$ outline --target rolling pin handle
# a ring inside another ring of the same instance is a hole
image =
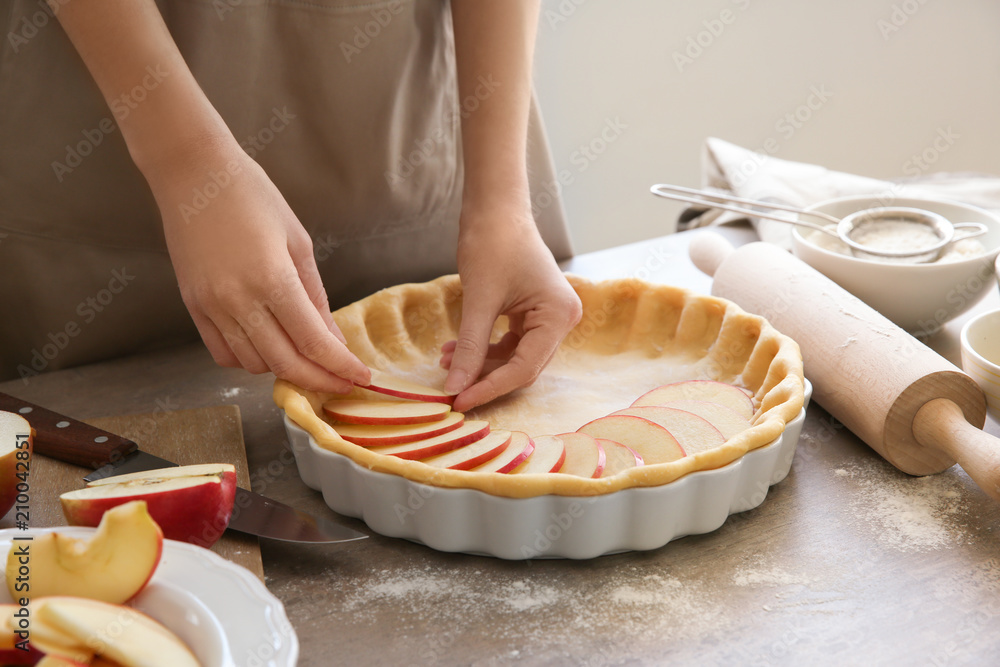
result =
[[[986,433],[967,421],[960,407],[954,402],[946,398],[938,398],[928,402],[919,409],[913,418],[913,431],[915,439],[923,446],[944,451],[957,461],[979,487],[996,500],[1000,500],[1000,440]]]
[[[723,262],[734,250],[732,244],[721,235],[711,232],[703,232],[691,240],[689,248],[689,256],[693,264],[704,273],[709,276],[714,276],[718,268]]]

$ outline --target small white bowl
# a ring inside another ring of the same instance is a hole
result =
[[[794,254],[900,326],[911,333],[932,334],[939,330],[943,324],[966,312],[979,302],[996,285],[994,264],[1000,252],[1000,218],[985,210],[956,202],[927,199],[878,197],[865,195],[839,198],[819,203],[807,208],[841,218],[859,210],[888,206],[897,206],[923,209],[942,215],[953,223],[978,222],[987,225],[988,233],[976,238],[986,249],[985,253],[966,259],[943,263],[914,264],[892,263],[850,256],[821,247],[815,240],[821,233],[797,227],[792,230],[792,245]]]
[[[977,316],[966,323],[961,330],[961,362],[963,370],[973,378],[986,394],[988,410],[994,418],[1000,418],[1000,310],[993,310]]]

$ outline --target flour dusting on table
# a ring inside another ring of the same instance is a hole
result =
[[[851,503],[856,517],[865,523],[879,542],[886,547],[906,552],[935,550],[954,547],[969,540],[958,518],[965,511],[961,480],[947,473],[922,477],[905,477],[881,462],[869,462],[835,470],[834,474],[853,486]]]

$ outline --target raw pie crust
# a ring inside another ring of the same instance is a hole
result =
[[[274,401],[323,448],[345,456],[370,469],[435,486],[476,489],[498,496],[521,498],[543,495],[594,496],[626,488],[663,485],[694,471],[719,468],[776,439],[802,408],[804,383],[800,350],[794,341],[776,331],[765,319],[747,313],[728,300],[696,294],[685,289],[628,279],[593,283],[574,276],[567,276],[583,302],[583,317],[575,329],[568,335],[538,380],[532,385],[465,414],[471,419],[486,419],[495,428],[524,431],[533,436],[574,431],[587,422],[628,406],[644,392],[670,382],[692,379],[712,379],[739,385],[753,391],[756,412],[751,427],[720,446],[669,462],[636,467],[609,478],[590,479],[562,474],[502,474],[439,469],[423,463],[375,453],[343,440],[323,417],[322,404],[335,395],[308,391],[282,379],[275,382]],[[461,284],[455,275],[420,284],[403,284],[384,290],[332,313],[351,349],[366,365],[430,386],[442,387],[446,373],[439,365],[441,344],[456,338],[461,316]],[[507,328],[502,317],[493,332],[496,340]],[[372,394],[356,388],[356,396]]]

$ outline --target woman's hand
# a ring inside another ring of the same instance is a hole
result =
[[[544,368],[565,336],[578,322],[581,316],[580,300],[559,269],[539,235],[527,205],[510,210],[494,209],[487,211],[464,210],[458,250],[459,273],[463,287],[463,310],[458,340],[444,344],[441,364],[450,371],[445,385],[446,391],[459,392],[454,404],[454,410],[465,411],[533,382]],[[490,334],[499,315],[507,315],[511,329],[496,343],[490,345]]]
[[[351,390],[351,383],[367,384],[371,378],[368,368],[347,349],[344,338],[332,319],[324,288],[314,259],[310,237],[266,174],[235,142],[222,141],[170,159],[147,172],[162,215],[167,244],[184,301],[208,349],[220,365],[244,368],[253,373],[270,372],[310,390],[342,393]]]

